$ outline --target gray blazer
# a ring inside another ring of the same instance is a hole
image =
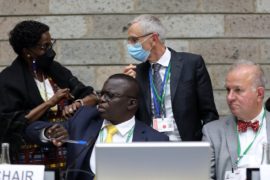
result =
[[[211,179],[223,180],[226,171],[232,170],[232,168],[236,168],[237,154],[237,145],[236,122],[236,117],[232,115],[219,120],[211,122],[207,124],[203,127],[203,141],[208,141],[211,145]],[[267,138],[268,143],[270,139],[270,113],[266,110],[266,120]]]

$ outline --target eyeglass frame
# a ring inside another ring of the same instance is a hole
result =
[[[150,32],[152,33],[148,33],[141,36],[136,37],[134,36],[129,36],[127,39],[128,42],[132,44],[136,44],[139,40],[141,38],[146,37],[152,34],[154,34],[154,32]]]
[[[41,49],[46,51],[47,50],[52,48],[56,42],[56,39],[51,39],[51,43],[50,44],[48,43],[41,45],[43,44],[38,44],[34,46],[37,47]]]
[[[122,97],[126,97],[134,99],[138,99],[132,96],[126,95],[121,95],[117,93],[113,93],[106,91],[95,91],[95,93],[99,100],[100,99],[103,97],[106,102],[111,102],[113,99],[118,97],[118,98]]]

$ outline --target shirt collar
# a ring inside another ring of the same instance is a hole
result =
[[[122,135],[120,136],[124,136],[134,127],[135,123],[135,117],[133,116],[132,118],[122,123],[115,125],[115,126],[120,134]],[[103,122],[102,129],[106,126],[110,124],[111,124],[111,122],[105,119]]]
[[[252,123],[256,121],[257,119],[259,122],[260,125],[262,121],[264,117],[263,118],[264,114],[264,110],[265,111],[263,107],[261,111],[254,119],[251,120]]]
[[[161,65],[163,66],[161,67],[168,67],[170,62],[171,57],[171,53],[167,47],[165,51],[165,52],[156,63],[160,64]],[[154,63],[151,63],[152,66]]]

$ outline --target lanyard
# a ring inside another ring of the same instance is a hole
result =
[[[126,141],[127,144],[130,140],[130,139],[134,132],[134,130],[133,132],[135,124],[128,132],[128,135]],[[104,127],[101,131],[100,129],[100,142],[105,142],[105,139],[103,139],[104,133]]]
[[[241,146],[240,141],[239,134],[236,128],[236,132],[238,137],[237,152],[238,156],[238,160],[236,162],[237,165],[241,159],[246,155],[252,146],[255,140],[259,134],[261,130],[264,120],[265,116],[266,112],[265,114],[265,108],[264,111],[261,124],[259,127],[259,130],[257,131],[255,136],[253,140],[252,141],[244,151],[242,155],[240,154],[241,152]]]
[[[158,92],[156,87],[155,86],[153,80],[152,69],[150,66],[149,71],[149,78],[151,89],[153,93],[153,102],[155,111],[155,115],[157,116],[161,114],[161,110],[158,108],[162,106],[163,112],[164,110],[163,114],[165,114],[165,107],[164,103],[165,99],[166,87],[171,74],[170,70],[171,68],[171,64],[169,64],[169,65],[166,69],[163,80],[162,85],[161,92]],[[160,106],[157,105],[159,104]]]

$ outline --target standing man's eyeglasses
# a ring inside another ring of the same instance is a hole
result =
[[[136,36],[129,36],[128,38],[128,42],[132,44],[134,44],[138,42],[140,38],[142,38],[150,35],[153,34],[152,32],[150,33],[148,33],[144,35],[135,37]]]

